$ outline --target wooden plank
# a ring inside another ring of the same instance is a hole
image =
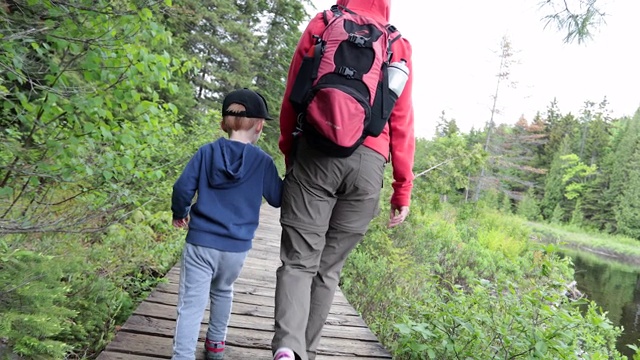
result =
[[[247,294],[234,292],[233,303],[241,303],[251,305],[256,305],[270,307],[274,307],[275,305],[273,296],[262,296],[251,294]],[[169,305],[177,305],[178,295],[174,293],[170,293],[155,291],[149,295],[146,301],[151,302]],[[344,315],[359,316],[359,315],[351,305],[339,304],[332,304],[331,313]]]
[[[272,270],[254,266],[250,264],[244,266],[240,274],[240,277],[245,278],[249,278],[263,281],[267,282],[271,282],[275,283],[276,279],[276,270],[274,267]],[[179,283],[180,275],[177,273],[170,272],[165,275],[165,278],[170,282]]]
[[[176,320],[176,306],[146,302],[142,302],[134,312],[134,314],[172,320]],[[239,303],[234,303],[232,309],[232,318],[234,314],[273,319],[273,308],[250,305]],[[330,313],[327,319],[327,324],[346,326],[367,327],[361,317],[336,314]],[[205,318],[209,316],[207,311],[205,311]]]
[[[153,334],[161,336],[172,337],[174,333],[175,324],[175,320],[170,320],[138,315],[132,315],[122,327],[121,329],[125,331],[140,333]],[[323,329],[322,336],[327,337],[365,341],[374,342],[378,341],[368,328],[362,327],[347,327],[328,324]],[[272,333],[274,329],[274,323],[272,319],[263,318],[240,315],[235,315],[230,318],[229,328],[266,331]],[[202,325],[205,330],[208,323],[208,317],[203,317]]]
[[[101,352],[97,359],[100,360],[154,360],[159,358],[157,357],[152,357],[125,353],[115,352],[106,350]]]
[[[234,285],[234,293],[248,293],[273,297],[275,293],[275,282],[271,283],[271,282],[260,281],[252,279],[245,279],[241,277],[236,282]],[[178,283],[173,281],[165,283],[162,283],[157,286],[155,290],[164,292],[178,294]],[[350,304],[342,292],[338,289],[335,294],[334,299],[334,303],[338,304],[349,305],[350,307]]]
[[[249,359],[260,360],[271,360],[271,354],[264,350],[256,349],[238,349],[230,347],[227,351],[226,349],[225,360],[241,360]],[[151,360],[158,359],[158,357],[152,357],[108,351],[105,351],[96,359],[101,360]],[[326,355],[318,355],[315,360],[378,360],[382,358],[378,357],[374,358],[372,357],[362,357],[342,356],[338,357]],[[200,360],[205,358],[199,350],[200,354],[196,354],[196,359]]]
[[[137,355],[152,356],[159,358],[171,358],[173,338],[120,331],[106,349],[110,351],[128,353]],[[333,356],[360,356],[378,358],[391,358],[377,342],[368,342],[329,338],[322,338],[318,348],[318,354]],[[229,328],[227,339],[227,345],[230,350],[225,358],[231,360],[233,350],[242,351],[246,349],[258,349],[263,350],[261,358],[267,359],[271,356],[270,343],[273,333],[263,331]],[[200,335],[200,343],[206,334],[206,328],[202,327]],[[248,359],[234,357],[232,359]],[[203,349],[201,344],[198,349]],[[195,353],[203,352],[200,350]]]

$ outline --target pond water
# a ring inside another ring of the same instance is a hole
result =
[[[575,279],[578,285],[578,289],[599,305],[603,310],[608,312],[607,316],[615,326],[623,326],[624,332],[618,340],[617,349],[631,359],[634,351],[627,347],[626,344],[634,344],[640,347],[640,268],[596,257],[590,254],[578,253],[565,253],[571,257],[575,266]]]

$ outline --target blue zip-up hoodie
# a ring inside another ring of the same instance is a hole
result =
[[[259,213],[263,196],[271,206],[280,207],[282,191],[282,181],[272,158],[257,146],[236,141],[221,138],[216,141],[202,146],[191,159],[173,187],[172,210],[174,219],[184,219],[190,214],[189,228],[186,239],[187,243],[232,252],[242,252],[251,249],[252,241],[259,222]],[[191,204],[197,190],[197,203]]]

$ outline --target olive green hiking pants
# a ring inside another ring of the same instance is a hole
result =
[[[273,352],[281,347],[291,348],[302,360],[315,359],[323,326],[328,316],[343,265],[349,253],[363,239],[371,220],[377,215],[386,159],[382,155],[362,145],[350,157],[342,158],[329,157],[307,146],[304,140],[300,140],[294,163],[285,178],[281,212],[282,230],[280,256],[282,264],[278,269],[275,299],[275,334],[272,341]]]

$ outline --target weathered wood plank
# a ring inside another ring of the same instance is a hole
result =
[[[229,347],[224,359],[231,360],[249,359],[258,360],[271,360],[271,355],[267,350],[253,349],[246,349]],[[152,357],[121,353],[117,352],[105,351],[98,358],[98,360],[154,360],[159,358],[157,357]],[[325,355],[318,355],[315,360],[378,360],[382,358],[378,357],[374,358],[372,357],[363,357],[343,356],[337,357]],[[203,353],[199,351],[195,359],[200,360],[204,359]]]
[[[245,279],[241,277],[236,282],[234,285],[234,293],[247,293],[273,297],[275,293],[275,282],[272,283],[263,281],[259,281],[252,279]],[[159,291],[177,294],[178,292],[178,283],[171,281],[172,282],[162,283],[157,286],[155,290]],[[334,297],[334,303],[337,304],[350,305],[347,299],[345,298],[343,293],[338,289]]]
[[[275,307],[273,295],[269,296],[264,296],[234,292],[234,296],[233,299],[234,303],[241,303],[251,305],[256,305],[268,307]],[[178,296],[177,294],[157,291],[150,294],[146,301],[162,304],[171,305],[177,304]],[[336,314],[343,315],[360,316],[350,305],[333,303],[331,310],[331,313]]]
[[[123,330],[140,333],[153,334],[170,337],[174,334],[175,320],[170,320],[138,315],[132,315],[122,327]],[[323,328],[322,337],[328,337],[375,342],[379,341],[366,327],[353,327],[337,326],[329,324]],[[255,330],[273,332],[274,327],[274,323],[272,319],[238,315],[233,315],[230,320],[229,327],[240,329]],[[204,317],[202,321],[203,326],[205,329],[208,322],[208,317]]]
[[[120,331],[106,349],[112,352],[123,352],[138,355],[153,356],[159,358],[171,358],[173,338],[161,336]],[[384,349],[376,342],[369,342],[330,338],[322,338],[318,348],[318,354],[333,356],[361,356],[379,358],[391,358],[384,355]],[[247,359],[232,357],[233,349],[264,349],[263,356],[268,359],[271,355],[270,344],[272,333],[263,331],[229,328],[227,339],[227,344],[230,349],[229,353],[225,356],[228,360],[235,359]],[[206,328],[202,327],[199,340],[202,342],[206,333]],[[200,345],[196,353],[202,352],[202,345]]]
[[[142,302],[134,312],[134,314],[172,320],[176,320],[176,306],[149,302]],[[234,314],[273,319],[274,307],[264,307],[239,303],[234,303],[232,309],[232,318]],[[336,325],[346,326],[367,327],[361,317],[355,316],[332,314],[330,313],[326,323]],[[209,316],[207,311],[205,311],[205,318]]]

